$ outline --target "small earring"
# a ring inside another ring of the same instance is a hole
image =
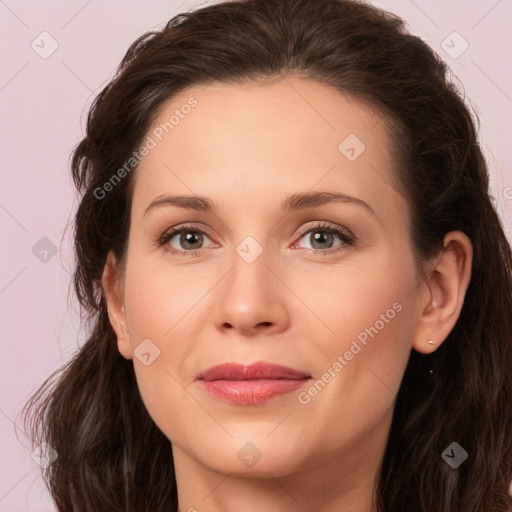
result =
[[[427,344],[428,343],[432,345],[435,345],[434,341],[430,340],[427,340]]]

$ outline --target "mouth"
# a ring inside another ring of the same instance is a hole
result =
[[[310,375],[287,367],[263,362],[259,362],[247,365],[232,363],[226,363],[212,367],[200,374],[197,379],[206,391],[214,397],[223,401],[241,405],[254,405],[266,402],[279,396],[295,391],[311,379]]]

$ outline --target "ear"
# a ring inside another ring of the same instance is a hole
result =
[[[122,356],[128,359],[132,359],[132,352],[128,329],[124,304],[124,277],[119,264],[112,251],[109,251],[106,261],[102,276],[102,286],[107,306],[109,319],[113,329],[117,337],[118,349]]]
[[[433,262],[429,263],[429,268],[426,272],[426,277],[422,287],[421,299],[418,304],[419,308],[413,341],[413,348],[420,353],[428,354],[436,350],[444,341],[452,330],[458,319],[462,308],[466,292],[470,282],[473,253],[471,241],[465,234],[459,231],[453,231],[445,235],[443,243],[443,249]]]

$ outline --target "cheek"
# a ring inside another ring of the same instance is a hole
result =
[[[169,345],[168,340],[173,334],[173,330],[180,329],[189,322],[189,317],[193,316],[193,309],[208,288],[208,283],[203,276],[197,274],[183,266],[171,268],[161,264],[156,266],[154,259],[134,253],[128,263],[126,276],[125,297],[128,327],[133,349],[144,338],[159,340],[162,347]]]
[[[304,303],[308,311],[298,320],[302,324],[301,328],[312,333],[315,329],[319,334],[312,338],[318,350],[328,356],[332,361],[332,356],[349,349],[353,340],[357,340],[362,347],[369,346],[374,339],[376,344],[395,346],[406,338],[405,334],[411,326],[407,319],[410,318],[409,304],[413,296],[415,274],[413,266],[405,261],[398,264],[391,250],[389,254],[375,255],[355,264],[320,267],[314,272],[309,269],[295,269],[295,275],[287,274],[287,281],[299,297],[305,297]]]
[[[311,385],[296,396],[300,405],[298,413],[306,419],[315,418],[313,422],[317,429],[320,444],[317,448],[318,452],[341,449],[353,443],[356,439],[361,438],[390,418],[411,350],[408,334],[411,322],[408,309],[403,302],[395,299],[400,296],[398,290],[388,290],[377,296],[371,295],[354,302],[333,325],[338,337],[317,345],[310,352],[312,361],[319,361]]]
[[[170,412],[178,409],[182,411],[193,410],[195,415],[199,415],[197,404],[190,393],[188,387],[194,380],[197,369],[191,356],[196,350],[196,345],[203,323],[197,321],[197,314],[204,315],[204,306],[200,299],[212,286],[205,277],[179,266],[173,269],[158,268],[150,264],[144,264],[144,258],[133,255],[128,260],[125,284],[125,305],[128,329],[133,356],[134,367],[138,385],[142,398],[148,412],[157,425],[165,432],[179,437],[186,434],[186,422]]]
[[[308,293],[308,304],[312,310],[320,312],[320,316],[326,327],[321,336],[311,337],[314,343],[308,350],[315,365],[315,384],[299,400],[324,418],[326,424],[335,421],[340,412],[360,421],[359,428],[364,428],[364,421],[368,424],[379,417],[392,405],[401,382],[410,353],[414,311],[412,300],[414,296],[415,274],[413,263],[404,258],[398,263],[390,250],[388,257],[373,258],[373,264],[332,272],[318,284],[318,275],[314,276],[319,293]],[[304,282],[303,294],[312,281]],[[324,403],[338,406],[326,408]],[[302,328],[308,329],[305,321]]]

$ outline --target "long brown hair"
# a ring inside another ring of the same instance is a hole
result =
[[[461,229],[473,243],[472,278],[458,322],[441,347],[428,357],[412,351],[397,398],[383,464],[375,490],[376,509],[382,512],[499,512],[512,509],[512,499],[508,492],[512,477],[512,252],[489,195],[487,167],[477,140],[475,122],[440,58],[420,39],[407,33],[401,19],[364,3],[350,0],[242,0],[225,2],[173,17],[162,30],[143,35],[130,47],[113,80],[99,94],[89,112],[86,137],[77,145],[72,158],[72,175],[82,198],[76,214],[75,233],[76,267],[73,284],[91,331],[89,339],[66,366],[49,378],[26,405],[24,418],[36,444],[46,440],[59,455],[44,475],[59,511],[91,512],[112,511],[136,512],[177,510],[177,495],[171,444],[150,418],[139,395],[132,362],[124,359],[117,350],[116,337],[109,322],[100,278],[110,249],[122,263],[126,253],[135,166],[101,198],[98,192],[141,145],[160,106],[186,87],[214,81],[230,83],[298,75],[336,88],[373,106],[387,119],[394,141],[397,180],[411,208],[413,245],[418,259],[429,258],[440,249],[445,233]],[[469,458],[455,470],[443,461],[441,454],[455,440],[469,453]]]

